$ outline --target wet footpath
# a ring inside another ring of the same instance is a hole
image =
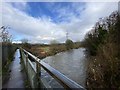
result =
[[[23,69],[22,64],[19,62],[21,61],[20,58],[20,54],[19,49],[17,49],[14,56],[14,60],[13,60],[10,65],[10,69],[11,73],[10,71],[10,77],[3,86],[3,90],[5,88],[25,88],[25,81],[26,77],[25,72]]]

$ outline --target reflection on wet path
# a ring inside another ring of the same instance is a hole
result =
[[[19,59],[20,56],[19,49],[17,49],[14,56],[15,57],[10,66],[10,71],[11,69],[10,76],[10,77],[8,81],[7,80],[5,85],[3,85],[3,88],[25,88],[24,83],[25,78],[25,74],[22,70],[22,67],[20,63],[20,57]]]

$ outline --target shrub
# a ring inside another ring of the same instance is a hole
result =
[[[103,25],[101,29],[100,32],[98,27],[96,30],[99,31],[97,32],[97,36],[94,38],[93,38],[96,33],[95,31],[91,36],[91,37],[87,38],[87,43],[89,43],[88,48],[88,50],[93,49],[95,50],[93,47],[90,47],[95,44],[96,46],[95,45],[96,50],[96,55],[94,56],[90,56],[90,60],[88,68],[88,72],[87,85],[88,88],[114,88],[119,89],[120,87],[120,55],[120,39],[120,29],[119,31],[120,25],[120,18],[117,12],[113,12],[108,18],[103,21],[107,23],[106,25],[105,23],[106,27],[107,27],[105,32],[101,30],[105,30],[104,29]],[[91,43],[89,42],[88,41],[91,41]],[[92,37],[92,39],[90,38]],[[94,44],[93,43],[94,41]]]

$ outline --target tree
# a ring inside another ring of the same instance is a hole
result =
[[[23,45],[23,47],[30,49],[31,47],[32,46],[28,43],[28,39],[25,38],[21,40],[21,41]]]
[[[68,39],[66,41],[66,46],[67,50],[72,49],[73,49],[74,44],[72,40]]]
[[[7,30],[9,27],[2,26],[0,29],[1,31],[1,36],[0,34],[1,40],[2,42],[7,43],[11,43],[12,41],[12,34],[11,36]]]

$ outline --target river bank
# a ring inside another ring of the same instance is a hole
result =
[[[46,57],[56,55],[58,53],[68,51],[68,49],[67,49],[65,44],[59,44],[45,45],[36,44],[34,45],[29,45],[29,47],[25,47],[23,45],[23,49],[24,48],[28,51],[30,52],[39,58],[42,59]],[[76,49],[81,47],[80,43],[78,42],[76,43],[74,43],[72,48],[70,49]]]

